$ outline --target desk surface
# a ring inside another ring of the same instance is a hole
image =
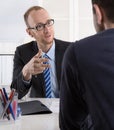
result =
[[[52,113],[50,114],[41,114],[33,115],[21,116],[21,118],[15,121],[6,121],[0,122],[0,130],[59,130],[58,116],[59,108],[59,99],[55,98],[48,99],[42,98],[37,98],[39,100],[43,103],[50,109],[52,110]],[[34,100],[32,99],[27,99],[30,100]],[[36,100],[36,98],[34,99]]]

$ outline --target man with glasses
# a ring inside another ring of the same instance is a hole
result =
[[[61,65],[64,53],[70,42],[67,42],[59,40],[54,38],[54,30],[53,26],[54,22],[54,19],[51,19],[47,11],[43,8],[39,6],[34,6],[30,8],[29,8],[24,15],[24,18],[27,28],[26,30],[29,35],[35,39],[35,41],[31,41],[31,42],[20,46],[16,48],[14,59],[13,78],[12,85],[11,83],[11,88],[15,88],[19,94],[19,98],[21,98],[25,96],[31,88],[30,95],[30,97],[46,97],[46,92],[44,76],[43,72],[44,72],[46,68],[50,68],[51,82],[51,97],[55,97],[58,98],[59,96],[60,83],[61,71]],[[48,58],[43,57],[46,54]],[[45,64],[48,60],[49,64]]]

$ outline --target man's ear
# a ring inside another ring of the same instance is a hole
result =
[[[30,30],[27,28],[26,31],[28,34],[28,36],[29,34],[32,38],[33,36]]]
[[[93,7],[95,12],[97,23],[100,25],[102,22],[103,18],[102,11],[97,4],[94,4]]]

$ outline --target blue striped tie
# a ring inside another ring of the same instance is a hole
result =
[[[46,98],[51,98],[51,81],[50,72],[50,68],[46,68],[43,73],[44,73],[45,86],[46,88],[45,87],[46,93]],[[45,54],[44,57],[46,58],[50,58]],[[49,64],[47,61],[45,64]]]

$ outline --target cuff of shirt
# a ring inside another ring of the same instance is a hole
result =
[[[23,80],[24,84],[29,85],[31,81],[31,79],[26,81],[26,79],[25,81],[22,75],[22,82]]]

